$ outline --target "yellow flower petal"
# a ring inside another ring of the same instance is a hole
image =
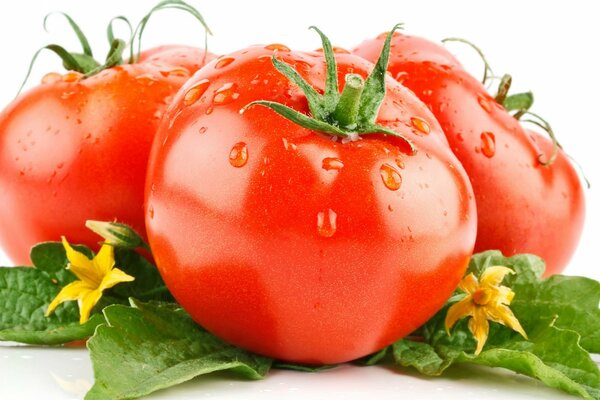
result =
[[[491,287],[484,289],[491,293],[492,297],[493,298],[489,301],[498,305],[502,304],[506,305],[510,305],[515,295],[513,291],[509,288],[505,286],[500,286],[498,287]]]
[[[99,290],[103,291],[112,287],[119,283],[124,282],[129,282],[134,280],[134,277],[127,274],[118,268],[114,268],[106,275],[99,286]]]
[[[477,342],[477,346],[475,351],[475,355],[480,354],[487,340],[489,333],[489,323],[486,317],[486,314],[482,307],[477,307],[474,311],[473,315],[469,322],[468,326],[474,337]]]
[[[79,302],[80,316],[80,324],[83,324],[89,320],[90,313],[94,307],[100,299],[102,295],[102,291],[97,289],[90,291],[80,298]]]
[[[65,237],[62,237],[62,244],[65,249],[69,265],[68,267],[80,280],[98,285],[102,278],[97,272],[93,261],[89,259],[86,255],[77,251],[70,246]]]
[[[90,291],[95,289],[85,282],[81,281],[75,281],[71,283],[62,288],[62,289],[49,305],[47,310],[44,316],[48,316],[62,303],[68,301],[76,300]]]
[[[454,325],[457,321],[467,316],[472,316],[475,306],[470,295],[467,295],[465,298],[454,304],[448,309],[446,316],[445,323],[445,327],[449,336],[450,330]]]
[[[502,281],[507,274],[514,274],[515,272],[511,269],[507,267],[501,266],[493,266],[486,268],[482,274],[481,273],[480,280],[481,286],[499,286]]]
[[[518,320],[515,316],[510,308],[504,305],[499,305],[495,307],[489,307],[485,309],[486,314],[488,319],[495,321],[508,327],[522,335],[526,339],[528,338],[526,333]]]
[[[461,290],[469,294],[471,294],[475,291],[476,291],[479,285],[479,283],[477,279],[473,273],[470,273],[462,279],[458,286]]]
[[[101,248],[93,260],[93,263],[101,276],[104,276],[109,273],[114,266],[115,263],[114,258],[114,247],[110,245],[105,243]]]

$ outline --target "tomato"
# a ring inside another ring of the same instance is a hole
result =
[[[478,213],[478,230],[475,252],[499,248],[504,254],[531,253],[544,257],[547,266],[546,275],[558,273],[565,268],[577,245],[582,229],[585,211],[585,204],[581,181],[565,153],[559,149],[556,160],[549,165],[544,165],[553,151],[551,142],[538,134],[525,130],[518,121],[490,96],[482,84],[466,72],[446,50],[423,39],[399,34],[392,39],[393,47],[388,70],[427,104],[439,121],[454,152],[468,173],[475,193]],[[383,39],[366,40],[353,52],[369,60],[375,60],[383,44]]]
[[[444,135],[432,114],[413,94],[389,77],[384,81],[388,88],[375,122],[412,140],[417,149],[414,153],[402,138],[380,134],[341,139],[299,125],[266,108],[258,106],[239,111],[251,102],[261,100],[279,102],[304,115],[311,115],[304,92],[274,68],[271,58],[277,49],[277,58],[293,67],[319,93],[325,93],[325,55],[292,51],[281,45],[248,47],[210,62],[180,90],[161,125],[151,154],[146,191],[146,221],[149,239],[158,268],[174,296],[198,323],[226,341],[261,354],[293,362],[316,364],[343,362],[369,354],[414,331],[441,307],[464,274],[475,239],[476,215],[471,187],[462,167],[440,138]],[[374,66],[356,55],[336,53],[340,83],[351,72],[365,78]]]
[[[61,235],[67,235],[72,242],[94,245],[99,239],[83,225],[87,219],[116,220],[132,225],[138,232],[144,232],[143,193],[147,162],[153,137],[158,127],[161,117],[172,97],[180,87],[200,66],[205,51],[186,47],[170,47],[151,51],[141,56],[148,59],[138,63],[115,66],[83,80],[81,74],[68,72],[64,75],[48,74],[42,83],[17,98],[0,114],[0,239],[0,243],[10,258],[17,264],[28,264],[30,247],[39,242],[60,239]]]

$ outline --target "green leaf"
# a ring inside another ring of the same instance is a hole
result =
[[[30,254],[31,259],[35,268],[47,274],[51,279],[55,279],[59,286],[63,286],[75,280],[76,276],[66,268],[68,263],[65,250],[61,242],[43,242],[32,247]],[[93,257],[92,251],[87,247],[79,245],[73,245],[74,249],[84,254],[89,258]]]
[[[482,353],[474,356],[475,341],[468,328],[467,319],[459,320],[449,337],[445,330],[444,322],[449,303],[420,329],[425,342],[399,341],[392,346],[397,365],[415,367],[420,372],[427,375],[439,375],[452,364],[467,363],[506,368],[540,380],[548,386],[587,398],[600,399],[600,370],[582,345],[586,343],[588,349],[597,345],[599,313],[600,283],[584,278],[556,276],[542,281],[541,276],[544,270],[544,263],[538,256],[520,255],[508,258],[497,251],[490,251],[473,256],[467,272],[478,276],[487,268],[493,266],[505,266],[513,269],[515,274],[506,276],[502,285],[511,287],[515,295],[510,307],[528,334],[528,340],[523,339],[519,334],[497,323],[490,323],[489,337]]]
[[[425,375],[434,376],[440,375],[451,365],[464,363],[484,365],[492,367],[501,367],[539,380],[548,386],[587,398],[596,398],[600,387],[600,374],[596,365],[587,352],[578,345],[579,335],[575,332],[558,328],[551,321],[540,319],[537,327],[529,333],[529,341],[518,338],[521,336],[505,335],[502,344],[496,340],[494,345],[486,345],[485,350],[476,357],[473,353],[474,342],[471,346],[464,338],[467,329],[464,323],[459,334],[453,333],[452,337],[432,343],[417,342],[402,340],[393,344],[393,353],[397,364],[407,367],[413,367]],[[509,330],[502,327],[505,332]]]
[[[127,299],[131,297],[144,301],[149,301],[153,300],[160,301],[175,301],[166,286],[156,267],[134,250],[115,248],[115,266],[130,275],[135,277],[135,280],[126,284],[118,285],[107,291],[106,294],[110,296],[118,297],[122,299]]]
[[[525,92],[511,95],[505,98],[502,104],[507,111],[514,111],[529,110],[533,104],[534,98],[532,92]]]
[[[272,368],[289,370],[301,372],[307,372],[311,373],[318,372],[335,368],[338,365],[311,365],[297,364],[282,362],[273,362]]]
[[[588,278],[557,275],[542,280],[541,276],[544,270],[544,261],[535,255],[519,255],[511,257],[504,257],[499,251],[490,251],[473,256],[469,268],[469,272],[473,272],[477,275],[488,265],[503,265],[513,269],[516,274],[505,277],[505,285],[510,286],[515,293],[511,308],[527,332],[529,325],[541,318],[556,318],[555,327],[576,331],[581,337],[581,347],[593,353],[600,353],[600,283]]]
[[[132,307],[113,305],[103,310],[108,325],[99,326],[94,337],[88,343],[94,370],[95,383],[85,399],[124,399],[141,397],[158,390],[187,381],[197,376],[221,370],[229,370],[245,378],[259,379],[265,376],[271,365],[271,360],[247,352],[226,343],[200,328],[182,309],[175,309],[171,306],[144,304],[132,300]]]
[[[48,317],[43,316],[48,305],[60,290],[60,286],[54,283],[49,275],[42,271],[29,267],[5,267],[0,269],[0,340],[34,344],[54,345],[87,338],[92,335],[96,326],[103,322],[103,316],[96,314],[86,324],[80,325],[78,308],[76,303],[61,304],[52,315]]]

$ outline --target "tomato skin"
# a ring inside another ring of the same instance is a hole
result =
[[[498,248],[505,254],[532,253],[542,257],[546,262],[546,275],[559,273],[564,269],[575,250],[582,231],[585,212],[585,202],[581,181],[565,153],[560,150],[554,164],[545,167],[538,160],[539,155],[545,161],[552,153],[551,141],[536,133],[528,132],[489,95],[483,85],[464,70],[460,65],[448,61],[448,52],[442,48],[427,47],[423,52],[417,50],[425,40],[401,34],[392,40],[397,46],[393,47],[388,68],[393,76],[400,76],[402,84],[411,89],[432,111],[442,126],[451,148],[469,175],[475,194],[478,212],[478,231],[475,252]],[[382,39],[366,40],[353,52],[368,59],[375,59],[382,46]],[[418,53],[413,60],[412,53],[397,53],[409,48]]]
[[[86,79],[75,82],[54,81],[41,84],[18,97],[0,114],[0,244],[15,264],[29,265],[29,250],[35,243],[60,239],[63,234],[72,242],[95,246],[99,239],[95,234],[85,228],[84,224],[87,219],[116,220],[132,225],[138,232],[144,233],[143,194],[147,162],[153,137],[169,101],[179,88],[195,70],[190,70],[188,76],[183,76],[178,64],[160,58],[160,52],[156,52],[151,62],[117,66]],[[202,59],[203,50],[188,48],[183,50],[191,57]]]
[[[380,349],[417,328],[442,306],[462,277],[474,245],[476,217],[472,192],[465,173],[441,138],[443,134],[429,110],[407,90],[389,78],[387,97],[380,110],[378,122],[410,137],[420,150],[411,156],[403,139],[370,135],[346,144],[299,126],[262,107],[251,108],[240,114],[240,108],[255,100],[276,100],[307,114],[306,100],[297,87],[275,70],[270,60],[274,50],[256,45],[211,62],[199,72],[178,93],[156,137],[150,159],[146,191],[146,220],[148,235],[159,270],[176,299],[200,325],[229,342],[261,354],[288,361],[313,364],[335,363],[351,360]],[[325,65],[322,54],[279,51],[277,56],[292,65],[315,87],[323,90]],[[337,54],[340,81],[350,69],[366,77],[373,65],[351,54]],[[382,181],[381,168],[385,163],[403,179],[398,190],[390,190]],[[410,120],[414,115],[424,119],[432,129],[428,135],[418,135]],[[190,102],[190,93],[204,87],[203,95]]]

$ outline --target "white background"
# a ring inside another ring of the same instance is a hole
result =
[[[404,22],[406,32],[437,40],[452,36],[470,39],[483,49],[497,74],[512,73],[514,91],[531,90],[535,93],[534,111],[549,120],[567,152],[581,164],[593,187],[586,191],[588,207],[585,228],[579,247],[566,273],[600,278],[600,268],[593,253],[600,243],[600,164],[599,149],[600,79],[600,25],[597,20],[597,2],[572,0],[551,2],[531,1],[384,1],[342,2],[305,0],[300,2],[268,1],[191,1],[204,15],[214,33],[209,42],[209,50],[219,55],[256,43],[283,43],[294,49],[307,50],[320,47],[318,36],[306,29],[310,25],[316,25],[329,35],[334,44],[351,49],[363,40],[388,30],[397,22]],[[43,16],[52,11],[59,10],[69,13],[80,25],[88,36],[97,57],[103,56],[108,48],[105,37],[106,24],[112,16],[125,15],[134,23],[153,5],[153,1],[125,1],[105,0],[101,2],[74,0],[35,1],[21,0],[0,5],[0,46],[2,57],[0,68],[0,108],[9,103],[16,93],[32,56],[37,49],[48,43],[59,43],[72,50],[80,47],[65,21],[56,15],[49,20],[47,34],[42,27]],[[156,15],[148,26],[143,47],[169,43],[178,43],[203,46],[203,29],[188,15],[169,10]],[[49,52],[40,56],[28,86],[35,85],[46,72],[61,71],[61,63]],[[452,49],[478,78],[481,73],[481,66],[471,52],[453,44]],[[0,252],[0,264],[7,264],[9,260]],[[499,391],[510,390],[510,384]],[[0,371],[5,363],[0,358]]]

